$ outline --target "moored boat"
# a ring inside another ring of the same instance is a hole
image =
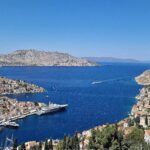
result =
[[[50,103],[48,107],[44,107],[35,114],[39,115],[43,115],[46,114],[51,113],[65,109],[65,108],[69,106],[66,104],[63,105],[53,104]]]

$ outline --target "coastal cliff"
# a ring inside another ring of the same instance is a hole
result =
[[[77,58],[65,53],[53,52],[49,52],[36,50],[32,49],[34,50],[18,50],[12,53],[4,55],[0,55],[0,65],[3,66],[96,66],[96,64],[88,61],[85,59]]]

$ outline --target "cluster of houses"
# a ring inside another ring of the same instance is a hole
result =
[[[144,138],[147,143],[150,144],[150,129],[149,131],[150,123],[150,85],[145,85],[141,90],[139,95],[136,97],[137,101],[137,104],[134,105],[131,112],[131,118],[135,119],[138,118],[139,124],[140,125],[146,129],[145,132],[145,136]]]
[[[86,130],[81,133],[78,133],[78,138],[80,139],[80,143],[79,146],[81,150],[83,149],[87,150],[85,149],[88,149],[89,142],[92,135],[92,129],[88,130]],[[45,142],[30,141],[25,143],[24,142],[26,149],[26,150],[30,150],[34,148],[38,148],[41,144],[41,149],[44,150],[45,150]],[[53,150],[57,150],[57,146],[60,141],[61,140],[52,140]],[[102,126],[98,126],[93,129],[99,129],[100,131],[104,129],[102,128],[104,128],[108,125],[104,125]],[[19,145],[17,149],[17,150],[21,150],[19,149],[20,147]],[[50,141],[50,140],[51,139],[47,140]]]
[[[0,97],[0,122],[3,122],[8,121],[14,119],[14,120],[17,119],[22,118],[33,113],[35,111],[39,109],[44,105],[43,103],[29,102],[18,102],[17,100],[8,98],[9,97]]]
[[[136,97],[137,101],[137,104],[133,106],[131,113],[131,118],[136,119],[138,118],[139,124],[140,125],[144,128],[145,128],[145,134],[144,138],[147,143],[150,144],[150,128],[149,130],[150,124],[150,70],[146,71],[144,73],[134,79],[138,82],[137,83],[144,86],[141,90],[139,95]]]
[[[44,91],[44,89],[33,84],[29,84],[24,81],[20,80],[12,80],[4,77],[0,77],[0,94],[2,95],[9,94],[13,94],[28,93],[39,93]]]
[[[137,104],[134,105],[131,112],[131,117],[135,118],[139,118],[139,125],[144,126],[142,127],[146,128],[150,126],[150,86],[144,86],[140,92],[140,94],[136,97],[138,101]]]
[[[41,150],[45,150],[45,142],[44,142],[30,141],[28,143],[27,141],[24,145],[26,150],[39,149],[39,146]],[[58,143],[59,143],[59,140],[52,140],[53,150],[54,150],[58,149],[56,148]],[[17,150],[21,150],[20,147],[22,146],[19,146],[18,145]],[[50,139],[46,141],[49,142],[50,142],[50,140]]]
[[[84,150],[88,149],[88,144],[89,146],[90,139],[92,135],[92,129],[88,129],[90,130],[86,130],[81,133],[78,133],[78,138],[80,139],[80,143],[79,146],[81,150],[83,149]],[[96,130],[98,129],[100,131],[101,131],[108,125],[103,125],[101,126],[97,126],[93,129]]]
[[[30,115],[36,111],[41,104],[40,103],[26,102],[19,102],[14,99],[11,99],[5,96],[5,97],[2,95],[13,94],[30,93],[37,93],[44,92],[44,89],[33,84],[26,83],[25,81],[19,80],[14,80],[3,77],[0,77],[0,125],[1,125],[7,121],[17,120],[16,119],[27,117],[25,116]]]

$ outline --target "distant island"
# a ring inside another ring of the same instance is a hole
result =
[[[30,50],[17,50],[9,54],[1,55],[0,56],[0,65],[3,66],[96,66],[96,63],[92,62],[89,62],[88,60],[71,56],[71,55],[64,53],[55,52],[51,52],[41,51],[32,49]]]
[[[150,63],[150,61],[147,61],[145,60],[146,61],[142,60],[144,61],[135,59],[127,58],[123,58],[109,57],[82,57],[85,59],[91,62],[98,63]]]

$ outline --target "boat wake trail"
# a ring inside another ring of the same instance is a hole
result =
[[[130,77],[132,76],[126,76],[128,77],[123,77],[119,78],[111,79],[99,81],[95,81],[90,84],[94,84],[92,85],[96,84],[100,84],[106,82],[115,81],[125,79]]]

